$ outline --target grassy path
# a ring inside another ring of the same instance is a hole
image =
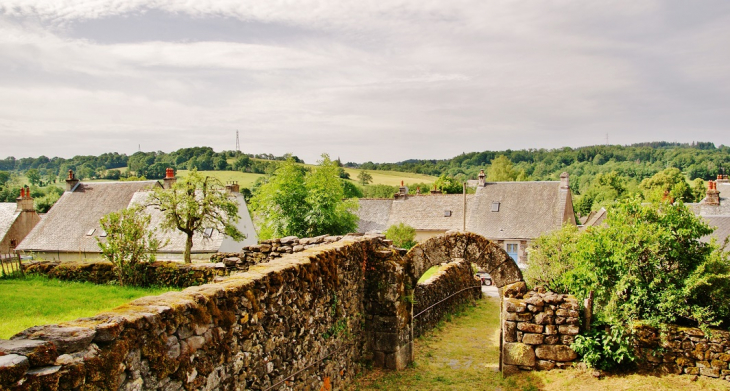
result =
[[[92,316],[104,311],[109,310],[143,296],[157,295],[172,290],[167,288],[157,289],[129,288],[110,285],[96,285],[89,283],[67,282],[39,277],[28,277],[17,279],[0,279],[0,338],[6,339],[19,332],[33,326],[47,324],[52,324],[84,317]]]
[[[562,391],[619,390],[730,390],[730,381],[700,377],[694,381],[692,376],[667,375],[661,376],[641,374],[611,375],[599,380],[586,371],[573,369],[526,373],[503,378],[498,371],[499,353],[499,301],[495,298],[486,298],[474,307],[468,309],[440,327],[416,341],[416,358],[413,366],[401,372],[369,371],[349,387],[349,391],[384,390],[406,390],[410,391],[433,390],[492,390],[496,391],[517,390],[529,391],[536,390]]]

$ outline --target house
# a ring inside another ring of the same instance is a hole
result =
[[[559,228],[564,224],[575,224],[568,174],[563,172],[559,181],[523,182],[486,182],[482,170],[475,194],[442,194],[436,190],[426,195],[409,195],[404,187],[390,199],[360,199],[358,232],[384,231],[393,224],[403,223],[416,228],[416,240],[421,241],[450,230],[464,230],[479,234],[499,244],[521,265],[527,265],[526,249],[533,240],[543,234]]]
[[[156,187],[170,188],[175,181],[173,170],[169,168],[163,185],[156,181],[100,182],[80,182],[70,170],[65,192],[42,220],[19,245],[17,250],[32,253],[37,258],[49,260],[73,260],[96,259],[102,257],[97,242],[97,238],[103,239],[106,235],[101,228],[99,221],[106,214],[145,203],[150,191]],[[226,189],[237,199],[239,206],[239,220],[237,227],[247,238],[239,243],[213,229],[206,229],[203,234],[197,233],[193,236],[192,259],[207,259],[212,253],[219,252],[239,251],[244,246],[256,244],[258,239],[244,199],[240,192],[237,184],[229,184]],[[164,232],[158,229],[157,237],[168,244],[158,251],[158,259],[182,259],[186,238],[183,233],[176,230]],[[148,207],[144,212],[151,215],[151,227],[159,227],[164,215],[159,210]]]
[[[0,254],[7,254],[11,253],[33,228],[38,224],[41,219],[34,209],[34,204],[33,199],[30,194],[30,190],[27,186],[22,188],[20,196],[15,203],[0,203]]]
[[[709,181],[705,198],[698,203],[690,203],[685,204],[692,209],[696,215],[700,216],[712,227],[716,228],[712,234],[701,238],[702,241],[708,242],[714,237],[721,245],[730,235],[730,181],[727,175],[718,175],[716,181]]]

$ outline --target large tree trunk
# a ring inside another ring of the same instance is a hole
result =
[[[186,246],[185,244],[184,261],[186,263],[191,263],[191,250],[193,243],[193,233],[191,232],[192,233],[187,233]]]

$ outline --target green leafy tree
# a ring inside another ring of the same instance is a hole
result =
[[[341,178],[341,182],[343,186],[344,198],[363,198],[363,193],[360,187],[349,181],[342,179]]]
[[[363,197],[370,198],[392,198],[395,193],[398,192],[398,187],[381,184],[376,184],[372,185],[369,185],[363,188]]]
[[[305,174],[305,170],[298,166],[293,159],[289,159],[278,168],[268,182],[262,185],[256,190],[251,203],[259,223],[261,238],[267,238],[294,235],[302,237],[326,234],[342,234],[354,231],[357,224],[357,216],[353,213],[358,205],[356,200],[345,200],[345,192],[343,184],[339,177],[339,167],[324,153],[318,166],[312,171]]]
[[[364,186],[367,185],[373,181],[373,179],[372,175],[368,172],[364,170],[361,170],[357,177],[360,184]]]
[[[435,182],[436,188],[447,194],[454,194],[463,192],[463,185],[455,178],[451,176],[445,175],[441,175]]]
[[[528,249],[528,266],[524,273],[525,280],[530,287],[541,285],[552,291],[560,293],[568,293],[570,289],[562,278],[565,273],[575,267],[573,258],[578,240],[580,236],[580,232],[576,226],[571,224],[566,224],[561,229],[543,235],[536,239]]]
[[[700,178],[696,178],[692,183],[691,189],[692,195],[692,202],[700,202],[706,195],[707,187],[706,189],[706,184],[704,180]]]
[[[120,285],[143,285],[143,264],[155,261],[155,255],[161,244],[155,236],[155,230],[149,228],[151,217],[139,208],[131,208],[105,215],[100,221],[101,228],[106,232],[106,238],[96,238],[97,243],[101,250],[103,257],[114,265]]]
[[[184,259],[187,264],[191,262],[190,256],[193,243],[193,237],[195,233],[201,233],[207,228],[212,228],[238,241],[242,240],[246,237],[234,226],[238,219],[238,203],[225,189],[219,180],[208,176],[204,177],[196,170],[192,170],[189,175],[179,180],[169,189],[155,188],[149,197],[148,204],[162,211],[164,217],[161,226],[165,231],[178,230],[186,235],[186,241],[184,253]]]
[[[493,182],[526,180],[526,176],[524,172],[516,169],[513,166],[513,162],[507,157],[502,154],[491,161],[490,166],[486,169],[487,180]]]
[[[658,202],[664,200],[671,200],[687,202],[693,202],[693,196],[692,191],[684,176],[678,168],[671,167],[664,170],[656,174],[650,178],[644,179],[639,186],[642,191],[646,200],[653,202]]]
[[[11,176],[9,172],[5,171],[0,171],[0,186],[2,186],[9,181]]]
[[[36,169],[30,169],[26,172],[26,176],[32,185],[36,185],[40,182],[41,176],[38,170]]]
[[[400,224],[390,226],[385,233],[387,239],[392,240],[394,245],[401,248],[409,249],[416,245],[415,237],[416,235],[416,230],[412,227],[403,223],[398,223]]]
[[[234,170],[239,171],[246,172],[249,168],[251,164],[251,160],[249,156],[245,155],[241,155],[241,156],[237,158],[234,162],[233,167]]]

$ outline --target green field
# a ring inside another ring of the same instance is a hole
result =
[[[231,181],[237,181],[241,188],[251,188],[257,179],[266,176],[262,174],[246,173],[238,171],[199,171],[202,175],[214,177],[221,181],[224,184]],[[182,177],[188,175],[189,171],[187,170],[178,170],[175,176]]]
[[[0,335],[0,339],[7,339],[13,335],[32,326],[57,323],[95,315],[127,303],[140,297],[160,294],[175,288],[147,289],[122,287],[111,285],[96,285],[89,283],[67,282],[36,276],[12,279],[0,279]]]

